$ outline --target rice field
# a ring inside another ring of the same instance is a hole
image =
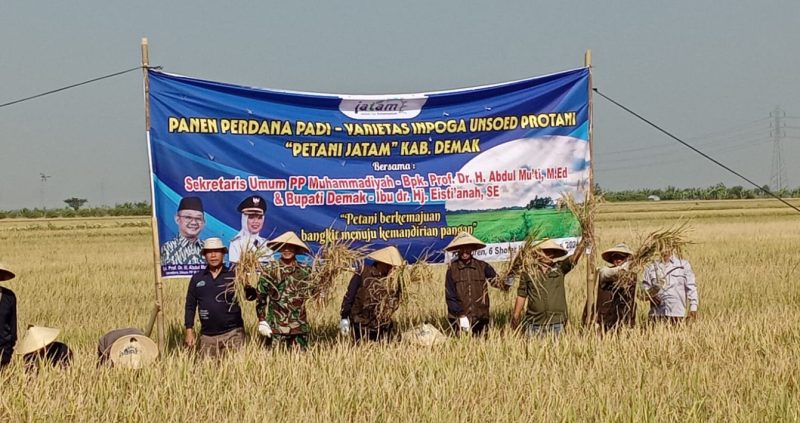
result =
[[[493,325],[488,340],[451,339],[443,345],[427,348],[401,343],[355,346],[338,337],[338,300],[321,309],[309,308],[313,333],[311,350],[303,354],[266,350],[258,346],[253,303],[243,305],[249,339],[246,349],[219,361],[199,359],[182,347],[182,324],[186,279],[165,280],[165,309],[169,343],[167,354],[152,367],[138,371],[95,367],[97,338],[113,328],[146,325],[154,295],[149,220],[130,218],[31,220],[0,220],[0,260],[14,268],[18,279],[3,283],[17,294],[20,329],[32,324],[63,328],[61,339],[73,348],[76,360],[68,371],[46,369],[32,376],[23,371],[19,358],[0,375],[0,421],[478,421],[800,421],[800,228],[800,215],[774,201],[753,201],[629,203],[601,204],[598,226],[599,248],[603,249],[684,218],[692,218],[692,243],[686,251],[697,275],[700,297],[699,320],[680,327],[644,325],[602,338],[580,327],[580,316],[585,295],[585,264],[566,276],[571,323],[569,332],[561,339],[523,339],[507,330],[514,294],[492,291]],[[442,327],[445,323],[443,270],[439,268],[435,278],[416,291],[413,302],[401,308],[396,319],[401,330],[426,322]],[[644,323],[647,306],[640,303],[639,321]],[[340,281],[336,295],[343,296],[344,286]]]

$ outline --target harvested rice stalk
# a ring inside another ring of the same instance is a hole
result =
[[[572,193],[564,193],[560,203],[560,208],[567,208],[577,218],[581,232],[581,240],[577,246],[576,251],[583,251],[587,246],[591,246],[595,244],[595,235],[592,222],[598,206],[603,200],[602,196],[597,194],[590,196],[581,203],[577,203]]]
[[[232,285],[225,292],[233,291],[235,297],[239,304],[243,304],[248,299],[245,291],[246,287],[256,287],[262,270],[262,263],[269,260],[270,250],[264,245],[256,249],[249,248],[242,252],[239,261],[235,267],[235,277]]]
[[[370,302],[368,306],[374,309],[377,320],[382,324],[390,322],[394,314],[401,305],[408,306],[417,299],[416,295],[419,287],[433,279],[433,269],[426,257],[418,259],[414,264],[405,263],[399,266],[394,267],[386,277],[375,281],[371,284],[369,294]]]
[[[513,250],[507,262],[505,262],[505,266],[497,266],[500,270],[495,278],[490,284],[497,287],[502,287],[507,279],[512,277],[527,269],[539,268],[541,260],[544,256],[536,248],[543,240],[537,240],[542,232],[541,227],[536,227],[529,232],[524,241],[523,244]]]
[[[664,253],[669,253],[682,256],[685,246],[692,242],[685,237],[691,229],[687,221],[685,221],[666,229],[660,229],[647,234],[641,242],[639,247],[635,250],[628,262],[628,270],[621,273],[621,275],[616,284],[619,287],[625,287],[636,283],[638,276],[648,264],[657,259]]]
[[[354,247],[353,241],[331,240],[321,245],[313,259],[311,273],[307,282],[306,281],[310,299],[318,306],[324,306],[332,299],[338,278],[347,272],[353,272],[355,268],[362,268],[364,256],[366,255],[368,246]]]

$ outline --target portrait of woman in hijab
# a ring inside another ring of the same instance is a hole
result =
[[[249,196],[242,201],[238,206],[238,210],[241,214],[241,230],[231,240],[229,250],[229,261],[232,263],[238,263],[244,251],[253,250],[257,249],[265,252],[264,257],[269,257],[272,252],[266,245],[266,238],[261,237],[260,233],[263,228],[265,220],[265,214],[267,205],[265,200],[259,196]]]

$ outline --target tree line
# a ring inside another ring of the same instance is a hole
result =
[[[749,189],[739,185],[728,187],[721,182],[713,186],[704,188],[679,188],[671,186],[661,189],[645,189],[614,191],[606,190],[599,185],[595,185],[595,192],[602,195],[605,200],[611,202],[662,200],[719,200],[772,198],[760,189]],[[62,208],[27,208],[12,210],[0,210],[0,219],[15,218],[58,218],[81,217],[125,216],[150,216],[150,203],[145,201],[139,202],[128,202],[111,206],[89,207],[83,207],[89,200],[73,197],[64,200],[66,206]],[[555,206],[554,200],[550,197],[541,197],[537,196],[524,207],[530,209],[550,208]],[[777,195],[783,198],[800,198],[800,187],[793,189],[785,189],[773,191]],[[766,185],[762,189],[770,189]]]
[[[746,199],[773,198],[763,191],[755,188],[749,189],[739,185],[728,187],[721,182],[713,186],[704,188],[678,188],[671,186],[661,189],[646,189],[615,191],[606,191],[596,184],[595,193],[601,193],[606,201],[612,202],[635,201],[645,201],[654,199],[665,200],[713,200]],[[800,187],[794,188],[771,191],[782,198],[795,198],[800,197]],[[765,185],[763,189],[770,190],[769,186]]]

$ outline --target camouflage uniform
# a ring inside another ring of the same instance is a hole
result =
[[[280,342],[288,346],[296,344],[305,349],[308,345],[308,335],[310,328],[307,319],[305,303],[309,296],[308,280],[310,273],[310,268],[297,262],[288,265],[278,261],[264,265],[262,274],[257,285],[257,297],[256,312],[259,320],[266,320],[272,329],[273,342]]]
[[[189,264],[206,264],[201,253],[202,247],[202,241],[198,239],[191,241],[179,235],[175,238],[162,245],[160,250],[161,260],[163,265]]]

